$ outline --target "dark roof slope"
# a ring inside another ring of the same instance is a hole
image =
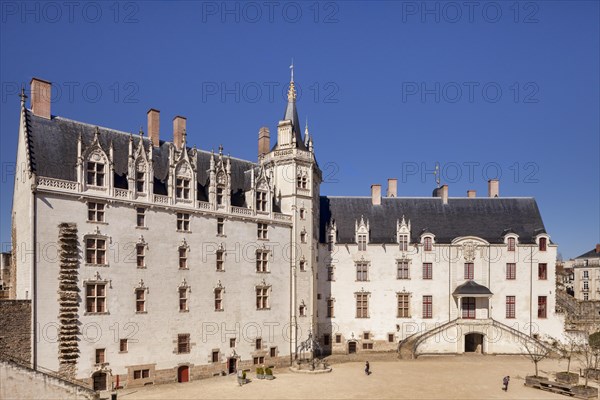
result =
[[[50,120],[33,115],[31,111],[27,110],[29,133],[30,154],[33,172],[41,176],[72,181],[76,181],[77,146],[78,136],[82,135],[84,146],[88,146],[93,140],[96,126],[53,116]],[[126,184],[129,150],[129,133],[99,127],[99,139],[103,148],[107,153],[111,142],[113,142],[115,171],[116,178],[115,183]],[[168,177],[169,167],[169,143],[161,140],[159,147],[153,148],[153,163],[156,187],[155,193],[163,194]],[[249,181],[246,177],[245,172],[257,166],[254,162],[231,158],[232,192],[238,194],[235,198],[243,201],[239,193],[249,189]],[[197,150],[197,176],[200,187],[205,190],[209,182],[210,151]],[[134,135],[134,147],[138,146],[140,136]],[[144,138],[144,144],[147,150],[150,146],[148,138]],[[200,200],[204,199],[205,194],[199,193]]]
[[[494,294],[487,287],[479,284],[471,280],[470,280],[460,285],[454,290],[453,295],[482,295],[486,296]]]
[[[455,238],[463,236],[478,236],[492,243],[503,243],[503,232],[509,229],[519,235],[519,241],[523,243],[532,243],[537,230],[545,228],[535,199],[531,198],[448,198],[448,204],[444,205],[441,198],[382,198],[381,205],[373,206],[370,197],[320,197],[320,241],[325,242],[325,226],[331,219],[335,220],[338,232],[337,243],[355,243],[355,220],[360,220],[361,216],[370,223],[370,243],[396,243],[396,221],[405,216],[406,221],[411,221],[411,242],[419,242],[421,233],[426,230],[434,234],[437,242],[449,243]]]
[[[596,252],[596,248],[595,248],[575,258],[578,259],[583,259],[596,258],[600,258],[600,253],[598,252]]]

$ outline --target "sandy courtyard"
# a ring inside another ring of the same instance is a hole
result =
[[[220,377],[180,384],[167,384],[135,389],[119,390],[118,398],[127,400],[140,399],[298,399],[365,399],[370,398],[417,399],[565,399],[565,396],[530,388],[524,386],[524,377],[534,372],[533,363],[523,356],[470,356],[459,356],[423,357],[417,360],[378,361],[371,360],[372,375],[365,376],[362,363],[354,362],[332,365],[333,369],[331,373],[315,375],[296,374],[283,369],[275,370],[276,379],[271,381],[255,379],[242,387],[238,385],[235,376]],[[540,373],[548,376],[566,369],[566,361],[545,360],[540,363]],[[511,378],[508,392],[501,391],[502,377],[509,374]],[[579,371],[577,363],[573,361],[571,370]]]

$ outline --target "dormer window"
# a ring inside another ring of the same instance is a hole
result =
[[[332,234],[328,235],[328,239],[327,241],[328,247],[328,251],[333,251],[334,243],[334,236],[335,235]]]
[[[509,237],[507,241],[507,250],[510,251],[515,251],[516,243],[516,239],[513,237]]]
[[[267,210],[267,193],[262,191],[257,191],[256,196],[256,209],[257,211],[266,212]]]
[[[297,187],[303,189],[307,189],[308,187],[308,179],[306,175],[299,174],[297,177]]]
[[[217,205],[223,205],[224,195],[224,189],[221,187],[217,187],[216,195],[216,199]]]
[[[359,234],[358,237],[358,250],[361,251],[366,251],[367,243],[367,235],[365,234]]]
[[[88,185],[101,187],[104,186],[105,178],[105,173],[104,164],[96,162],[91,162],[87,162],[87,169],[86,182]]]
[[[546,251],[547,249],[547,239],[545,238],[540,238],[539,241],[539,251]]]
[[[424,240],[424,251],[432,251],[432,238],[430,237],[425,237]]]
[[[176,181],[176,198],[181,199],[186,199],[186,200],[190,198],[190,180],[186,178],[177,178]]]
[[[402,251],[408,251],[408,235],[404,234],[400,234],[399,237],[399,250]]]
[[[299,213],[300,219],[304,220],[306,217],[306,210],[303,208],[301,208]]]
[[[145,186],[146,188],[145,179],[145,173],[143,172],[138,171],[137,173],[136,171],[136,191],[139,193],[143,193],[146,191]]]

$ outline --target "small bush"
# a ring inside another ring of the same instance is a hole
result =
[[[266,368],[265,370],[265,374],[268,375],[272,375],[273,373],[271,368]]]
[[[258,367],[257,369],[256,367],[256,374],[259,375],[263,375],[264,373],[264,371],[262,367]]]

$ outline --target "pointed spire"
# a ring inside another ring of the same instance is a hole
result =
[[[23,85],[21,88],[21,91],[19,95],[21,104],[22,109],[23,108],[25,107],[25,103],[27,98],[27,96],[25,93],[25,89]]]
[[[222,156],[223,154],[223,146],[221,143],[219,146],[219,155]]]
[[[144,133],[143,128],[144,127],[140,126],[139,132],[138,132],[141,138],[142,136],[143,138]]]

